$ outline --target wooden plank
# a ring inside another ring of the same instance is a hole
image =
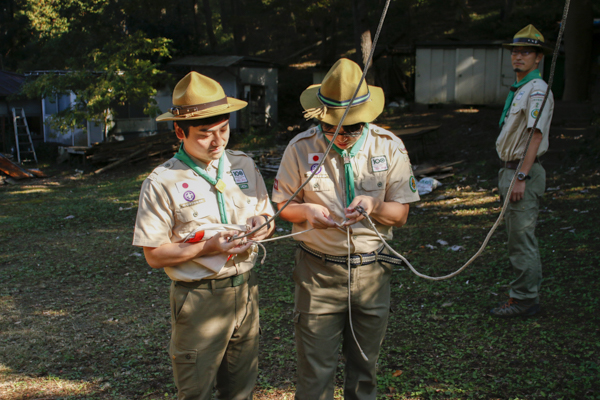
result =
[[[7,158],[0,154],[0,171],[12,178],[19,179],[30,178],[34,177],[34,175],[19,165],[13,162]]]
[[[93,172],[93,174],[99,174],[115,167],[123,163],[128,160],[129,160],[142,153],[148,151],[151,147],[151,145],[146,145],[145,147],[135,152],[108,165]]]
[[[427,133],[432,132],[440,128],[442,125],[434,125],[430,126],[427,126],[411,128],[401,129],[388,129],[397,136],[403,138],[401,137],[419,136]]]

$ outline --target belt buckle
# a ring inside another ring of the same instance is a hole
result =
[[[359,253],[357,254],[360,259],[360,263],[357,265],[360,266],[364,263],[362,262],[364,262],[362,254]]]
[[[241,274],[231,277],[232,287],[236,287],[244,283],[244,278],[243,274]]]

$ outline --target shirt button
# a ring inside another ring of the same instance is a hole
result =
[[[165,166],[166,168],[170,168],[171,166],[171,162],[170,164],[169,162],[165,164]]]
[[[382,187],[383,186],[382,182],[378,182],[377,185],[378,187]]]
[[[194,217],[197,217],[198,215],[197,211],[196,213],[195,211],[193,214]]]
[[[187,354],[185,358],[189,360],[191,359],[191,355],[189,354]]]
[[[250,198],[249,200],[248,198],[247,203],[250,204],[251,202]]]
[[[353,241],[354,240],[357,240],[357,236],[352,236]]]

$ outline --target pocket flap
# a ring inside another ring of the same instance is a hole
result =
[[[184,364],[195,364],[197,357],[197,350],[186,350],[177,348],[171,341],[169,352],[172,359],[175,363]]]
[[[367,191],[384,190],[385,188],[385,182],[383,179],[369,178],[362,181],[361,184],[362,189]]]
[[[257,207],[256,206],[258,202],[258,198],[254,197],[238,196],[234,196],[232,197],[234,205],[239,208],[253,207]]]

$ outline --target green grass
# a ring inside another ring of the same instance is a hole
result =
[[[153,165],[146,165],[95,177],[64,177],[0,187],[0,398],[13,400],[29,398],[70,399],[145,399],[174,398],[175,392],[166,347],[170,333],[168,294],[170,281],[163,272],[149,269],[140,250],[131,245],[140,184]],[[549,169],[549,187],[561,186],[561,191],[546,192],[537,232],[544,269],[541,315],[527,319],[501,320],[490,317],[489,309],[502,300],[512,277],[505,248],[506,235],[502,224],[481,257],[468,269],[452,280],[433,282],[415,277],[408,269],[396,267],[392,280],[392,303],[388,329],[379,361],[379,399],[600,399],[600,292],[598,276],[600,230],[597,216],[600,175],[593,165],[580,168],[575,177],[568,168]],[[494,190],[495,168],[483,171],[477,159],[470,161],[460,173],[443,181],[444,185],[411,207],[408,225],[395,230],[392,246],[408,258],[419,271],[433,276],[451,273],[474,254],[498,215],[500,205]],[[267,244],[267,262],[256,267],[260,275],[261,335],[260,371],[255,399],[291,399],[295,380],[295,357],[293,327],[293,283],[291,279],[295,246],[291,239]],[[463,251],[453,252],[435,242],[439,239],[464,247]],[[340,356],[336,398],[341,398],[343,360]],[[279,220],[277,226],[285,231],[291,226]],[[267,185],[271,185],[273,177],[267,175]]]

